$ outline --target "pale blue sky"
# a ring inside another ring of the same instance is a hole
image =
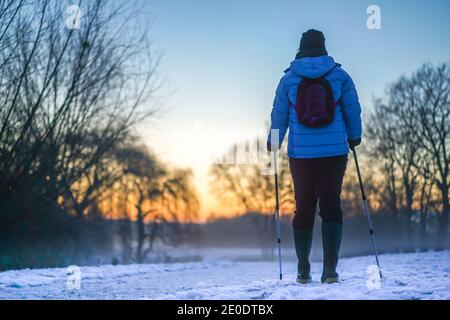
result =
[[[272,0],[148,0],[142,13],[147,21],[153,21],[151,32],[158,48],[164,50],[164,61],[161,69],[176,92],[166,101],[169,108],[154,129],[145,131],[148,141],[161,156],[176,164],[193,167],[197,176],[198,185],[202,192],[207,192],[206,179],[209,160],[227,147],[229,141],[215,140],[214,147],[207,141],[202,146],[202,157],[193,160],[188,145],[195,137],[189,133],[195,122],[200,122],[203,129],[236,130],[263,128],[269,117],[275,89],[280,77],[295,55],[302,32],[313,27],[324,32],[328,51],[352,77],[359,93],[363,109],[368,109],[373,95],[381,96],[386,85],[405,73],[412,71],[425,62],[442,62],[450,60],[449,22],[450,0],[408,1],[316,1]],[[375,4],[381,8],[382,30],[367,30],[367,6]],[[210,210],[207,205],[202,210]]]

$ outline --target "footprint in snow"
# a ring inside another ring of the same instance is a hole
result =
[[[394,282],[396,285],[401,286],[407,286],[407,283],[402,281],[398,279],[397,278]]]

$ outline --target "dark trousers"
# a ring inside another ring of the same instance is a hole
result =
[[[314,224],[315,215],[317,208],[317,203],[319,203],[319,214],[324,222],[329,222],[342,223],[342,213],[340,197],[342,187],[342,183],[345,172],[348,159],[347,155],[333,157],[309,159],[300,159],[290,158],[289,161],[291,173],[293,178],[296,204],[296,212],[293,221],[293,227],[299,230],[312,229]]]

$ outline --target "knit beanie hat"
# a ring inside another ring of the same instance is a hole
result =
[[[297,53],[296,60],[304,57],[315,57],[324,55],[328,55],[327,51],[325,47],[325,38],[322,32],[314,29],[310,29],[302,34],[302,37],[300,43],[299,52]]]

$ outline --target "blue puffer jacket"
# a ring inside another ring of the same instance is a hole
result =
[[[338,64],[326,77],[331,86],[336,103],[335,117],[333,122],[325,127],[317,128],[309,128],[299,123],[295,108],[298,86],[304,76],[310,78],[317,78],[325,74],[335,66],[333,58],[329,56],[321,56],[317,57],[307,57],[294,60],[286,71],[278,86],[271,115],[271,129],[279,129],[280,146],[289,127],[288,146],[288,156],[294,158],[319,158],[343,155],[349,153],[348,139],[356,139],[362,136],[361,110],[357,93],[353,82],[349,75]],[[271,141],[271,136],[269,132],[269,141]]]

